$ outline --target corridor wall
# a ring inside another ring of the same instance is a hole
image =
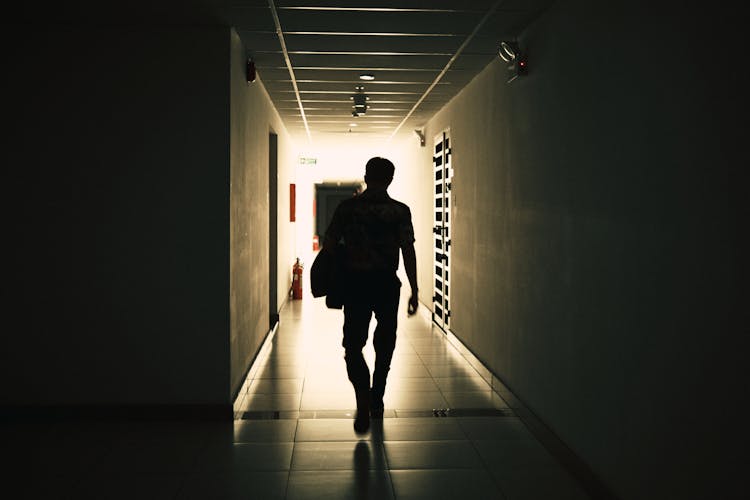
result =
[[[450,126],[453,146],[452,330],[618,497],[638,499],[695,498],[736,498],[740,476],[737,436],[744,435],[736,395],[746,391],[740,354],[747,351],[739,320],[739,192],[735,166],[741,140],[734,107],[746,90],[732,61],[740,58],[731,12],[707,13],[664,5],[559,0],[520,35],[519,42],[528,55],[529,74],[510,83],[504,62],[495,60],[426,125],[426,138]]]
[[[212,413],[224,410],[229,398],[229,312],[227,294],[229,287],[229,59],[229,37],[227,28],[172,26],[22,27],[5,35],[13,45],[5,94],[11,97],[5,117],[11,125],[5,163],[9,167],[3,224],[12,267],[4,286],[8,294],[0,390],[3,405],[64,409],[85,414],[87,406],[125,414],[122,407],[198,406]]]
[[[290,285],[294,243],[288,215],[291,143],[259,80],[252,85],[243,80],[244,50],[230,28],[210,25],[144,24],[134,22],[117,25],[17,26],[3,30],[3,43],[14,47],[5,66],[10,76],[4,81],[6,131],[4,153],[3,237],[8,254],[3,286],[6,312],[0,361],[0,410],[26,415],[147,416],[192,414],[231,418],[232,396],[268,330],[268,133],[272,129],[279,134],[279,305]]]
[[[263,85],[261,75],[252,83],[247,82],[245,74],[245,61],[248,53],[236,31],[231,30],[231,65],[230,83],[231,93],[230,118],[230,160],[231,184],[229,221],[231,225],[230,240],[230,311],[231,319],[230,342],[231,386],[233,395],[241,386],[248,368],[269,330],[269,216],[269,131],[278,134],[278,216],[277,303],[280,307],[287,299],[291,284],[291,269],[295,256],[295,224],[289,222],[289,184],[295,180],[296,151],[286,130]]]

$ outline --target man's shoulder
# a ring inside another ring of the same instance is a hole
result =
[[[401,209],[408,211],[410,210],[407,204],[404,203],[398,200],[391,198],[392,202]]]
[[[391,198],[391,201],[394,208],[399,212],[405,215],[410,215],[410,210],[408,206],[404,203],[395,199]]]
[[[339,202],[337,209],[340,210],[345,211],[350,210],[356,205],[358,196],[353,196],[355,197],[345,199]]]
[[[410,217],[411,213],[408,205],[385,194],[373,195],[375,196],[359,195],[341,202],[340,201],[339,208],[342,212],[346,213],[364,211],[374,211],[385,214],[398,214],[405,217]]]

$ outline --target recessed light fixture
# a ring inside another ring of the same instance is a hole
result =
[[[359,78],[362,80],[370,81],[375,79],[375,76],[371,73],[363,73],[359,75]]]
[[[349,126],[351,127],[355,127],[359,125],[356,123],[350,123]]]

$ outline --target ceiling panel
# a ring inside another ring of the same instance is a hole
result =
[[[308,10],[279,10],[279,18],[284,32],[346,32],[369,33],[440,34],[469,35],[484,14],[480,12],[452,12],[374,11]]]
[[[358,84],[351,84],[347,82],[338,82],[334,83],[324,82],[308,82],[297,80],[298,87],[300,92],[329,93],[340,93],[349,96],[355,94],[355,85],[358,85],[364,88],[364,92],[369,96],[403,94],[410,94],[421,95],[427,88],[429,84],[405,84],[381,85],[368,82],[359,82]],[[285,85],[287,82],[279,81],[270,81],[266,86],[269,90],[274,89],[279,85]],[[448,84],[439,85],[441,90]],[[289,82],[288,87],[292,87],[291,82]]]
[[[249,56],[254,59],[260,78],[288,128],[294,134],[355,134],[360,136],[387,137],[400,128],[406,133],[423,124],[454,96],[489,63],[495,59],[500,41],[514,37],[552,0],[507,0],[500,2],[492,15],[485,15],[497,3],[492,0],[475,0],[461,2],[454,0],[276,0],[274,4],[292,67],[290,74],[269,3],[265,0],[229,0],[232,5],[224,10],[238,31]],[[368,97],[369,110],[364,116],[352,117],[352,98],[356,85],[362,85]],[[358,77],[363,72],[375,74],[375,81],[362,82]],[[304,114],[299,108],[298,98],[302,103]],[[484,18],[484,26],[475,29]]]
[[[446,10],[469,9],[478,10],[484,12],[494,4],[494,0],[471,0],[471,2],[458,2],[454,0],[431,0],[428,2],[424,0],[392,0],[388,1],[380,0],[277,0],[276,5],[280,9],[290,6],[297,6],[318,7],[322,5],[334,7],[353,8],[396,8],[403,9],[408,8],[423,9],[427,8],[432,9],[442,9]],[[252,2],[257,0],[246,0]]]
[[[450,55],[418,55],[400,56],[378,55],[346,54],[289,54],[293,66],[334,67],[386,67],[410,69],[417,68],[442,69],[451,57]]]
[[[359,35],[355,36],[349,35],[290,35],[285,36],[289,51],[302,50],[331,51],[390,52],[405,52],[448,53],[453,54],[463,41],[463,37],[455,36],[428,37],[422,36],[395,36]],[[278,48],[278,40],[275,47]]]

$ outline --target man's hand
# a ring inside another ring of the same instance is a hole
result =
[[[409,316],[411,316],[415,314],[418,307],[418,293],[416,267],[416,255],[413,243],[411,243],[402,246],[402,252],[404,265],[411,289],[411,296],[409,300],[407,311]]]
[[[411,316],[415,314],[419,304],[418,298],[418,294],[416,292],[412,292],[412,294],[410,298],[408,303],[408,307],[407,311],[409,316]]]

